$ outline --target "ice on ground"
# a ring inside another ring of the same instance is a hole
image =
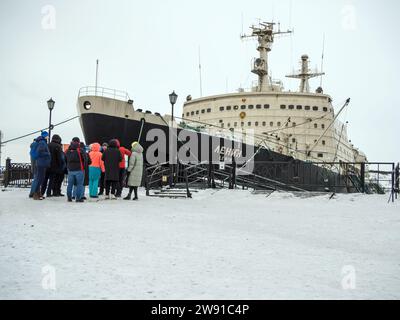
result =
[[[139,201],[112,200],[86,203],[67,203],[65,198],[52,198],[41,201],[29,200],[27,190],[0,191],[0,299],[400,299],[400,218],[399,201],[387,204],[388,195],[338,195],[329,201],[329,194],[306,198],[288,193],[273,193],[267,197],[240,190],[205,190],[193,194],[193,199],[163,199],[146,197],[141,192]]]

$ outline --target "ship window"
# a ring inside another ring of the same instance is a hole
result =
[[[241,105],[241,109],[243,110],[246,109],[246,105]]]
[[[249,104],[248,109],[254,109],[254,105],[250,105]]]
[[[238,110],[239,108],[239,106],[235,105],[234,108],[234,110]]]
[[[221,127],[224,128],[224,123],[221,123]]]
[[[251,126],[251,122],[248,122],[248,126]]]
[[[244,125],[244,122],[241,122],[241,127],[245,126]]]
[[[305,106],[304,109],[306,110],[310,110],[310,106]]]
[[[321,124],[321,128],[324,129],[325,129],[325,124]]]
[[[211,112],[211,108],[208,108],[207,111],[207,113],[210,113]]]
[[[205,109],[202,109],[201,112],[203,115],[205,113]]]
[[[187,111],[186,116],[189,116],[191,114],[188,112]]]
[[[292,143],[295,143],[296,141],[296,139],[294,137],[292,140]]]
[[[281,104],[280,109],[286,109],[286,105],[282,105]]]
[[[191,113],[192,117],[194,115],[194,111],[192,111]]]
[[[318,153],[318,157],[321,158],[323,158],[323,154],[322,153]]]
[[[226,109],[227,111],[231,110],[231,106],[227,106]]]
[[[318,128],[318,126],[316,122],[314,125],[314,128]]]
[[[222,123],[224,121],[221,119],[220,118],[219,123]]]
[[[197,110],[196,113],[197,116],[199,114],[199,110]]]
[[[84,109],[89,110],[91,109],[91,103],[89,101],[85,101],[83,105]]]
[[[222,105],[220,108],[220,111],[224,111],[224,107]]]
[[[326,141],[324,140],[322,140],[322,145],[326,145]]]
[[[302,110],[302,106],[301,105],[297,105],[296,108],[298,110]]]
[[[237,127],[237,122],[234,122],[234,127]]]
[[[316,106],[314,106],[313,109],[313,111],[318,111],[318,107]]]
[[[266,121],[262,122],[262,126],[266,126],[266,122],[264,122]]]
[[[259,104],[257,104],[256,107],[256,109],[261,109],[262,106]]]
[[[255,126],[258,126],[259,124],[260,123],[256,121],[255,124]]]
[[[289,105],[288,109],[289,108],[291,110],[295,109],[294,108],[294,105]]]
[[[281,126],[281,122],[277,122],[277,126],[280,127]]]
[[[326,112],[328,111],[328,108],[327,107],[323,107],[323,111]]]
[[[270,126],[272,127],[273,126],[273,122],[270,122]]]
[[[270,105],[268,104],[264,104],[264,109],[269,109],[270,107]]]
[[[227,127],[230,127],[232,125],[229,123],[227,123]]]
[[[293,122],[292,125],[292,127],[296,127],[296,122]]]

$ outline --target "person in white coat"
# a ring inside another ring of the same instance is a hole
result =
[[[133,142],[131,146],[132,153],[129,159],[129,162],[127,170],[128,174],[127,184],[129,188],[129,193],[123,200],[130,200],[131,198],[132,192],[134,192],[134,198],[131,200],[138,200],[138,187],[141,185],[143,172],[143,147],[137,142]]]

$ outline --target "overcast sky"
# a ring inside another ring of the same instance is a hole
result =
[[[325,33],[324,91],[332,96],[337,112],[348,96],[352,98],[351,104],[340,120],[349,121],[348,134],[353,143],[365,152],[370,161],[400,161],[400,149],[398,141],[400,112],[398,100],[400,61],[399,57],[400,2],[396,0],[373,1],[329,0],[268,0],[214,1],[167,0],[127,1],[85,0],[43,1],[1,0],[0,5],[0,127],[6,140],[46,127],[48,120],[47,100],[51,97],[56,101],[53,124],[77,114],[76,101],[79,88],[95,83],[95,60],[100,59],[99,85],[127,91],[137,107],[162,113],[169,113],[168,94],[174,89],[178,94],[178,115],[187,94],[199,97],[198,51],[201,47],[203,96],[235,91],[240,87],[249,87],[256,78],[250,71],[251,59],[257,55],[255,41],[241,41],[239,37],[242,30],[248,32],[248,26],[261,20],[280,21],[282,29],[294,28],[294,35],[276,40],[270,56],[270,68],[273,78],[283,79],[286,89],[297,90],[298,82],[283,77],[297,67],[300,56],[305,53],[309,54],[312,67],[321,65],[322,41]],[[7,155],[17,162],[29,161],[29,145],[33,137],[8,144],[3,150],[2,163]],[[79,122],[75,120],[56,129],[67,144],[73,136],[82,136]],[[318,79],[310,82],[312,90],[320,84]]]

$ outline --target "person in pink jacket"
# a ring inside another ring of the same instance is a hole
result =
[[[104,171],[104,163],[102,160],[102,153],[100,152],[100,148],[101,148],[99,143],[93,143],[91,146],[91,150],[89,154],[89,156],[91,160],[91,164],[89,167],[89,192],[90,198],[98,198],[98,196],[97,191],[98,193],[99,180],[101,176],[101,172]]]

